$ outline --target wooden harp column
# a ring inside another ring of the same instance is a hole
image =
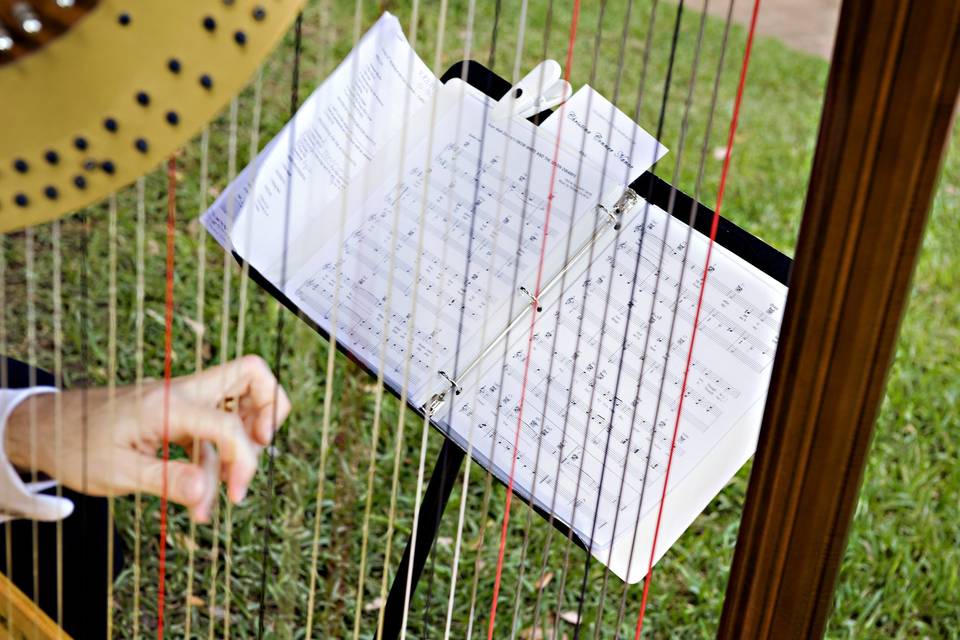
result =
[[[889,369],[960,84],[960,5],[954,0],[887,0],[844,0],[782,331],[718,636],[745,639],[821,637],[831,609],[836,582]]]

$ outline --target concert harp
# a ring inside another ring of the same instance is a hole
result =
[[[654,564],[660,516],[650,545],[624,582],[612,576],[590,541],[514,483],[514,472],[491,476],[469,442],[454,437],[427,402],[415,402],[406,381],[394,386],[376,360],[345,349],[347,328],[309,318],[299,297],[229,249],[220,256],[198,220],[279,131],[382,13],[382,6],[343,7],[329,0],[229,0],[141,2],[118,0],[0,0],[0,230],[5,234],[0,267],[0,356],[30,363],[23,373],[32,387],[49,371],[58,385],[115,387],[191,371],[251,351],[263,354],[295,398],[296,413],[264,458],[258,484],[241,508],[221,499],[211,525],[196,526],[163,498],[108,499],[98,519],[122,532],[127,567],[118,577],[113,535],[94,581],[105,589],[107,635],[295,635],[326,637],[581,637],[640,637],[645,619],[648,632],[670,636],[668,603],[659,597]],[[950,1],[843,1],[793,261],[737,226],[726,185],[735,185],[739,113],[752,99],[749,73],[759,1],[747,29],[731,28],[734,0],[710,0],[726,18],[706,19],[704,4],[539,2],[449,4],[442,2],[396,7],[406,38],[439,79],[493,100],[510,100],[524,69],[551,56],[561,61],[564,80],[601,85],[613,103],[671,148],[670,154],[629,185],[635,194],[691,228],[709,252],[697,281],[702,301],[712,250],[730,252],[789,288],[745,502],[727,520],[738,533],[717,632],[723,638],[809,637],[824,634],[894,347],[960,87],[960,6]],[[15,579],[0,582],[0,617],[10,636],[60,638],[71,607],[60,583],[68,544],[60,524],[5,524],[6,568]],[[664,428],[666,465],[672,465],[683,401]],[[681,357],[685,390],[700,317],[699,303]],[[542,284],[525,284],[530,317],[549,306]],[[442,407],[450,410],[464,380],[450,369]],[[33,554],[12,557],[15,536],[32,541]],[[655,502],[670,511],[669,470]],[[512,416],[503,426],[508,446],[522,420]],[[552,112],[537,108],[530,121],[543,127]],[[421,143],[430,133],[393,143],[399,149]],[[316,214],[332,229],[339,208]],[[431,132],[435,122],[426,117],[409,130]],[[467,297],[467,282],[450,290]],[[673,557],[670,568],[693,561]]]

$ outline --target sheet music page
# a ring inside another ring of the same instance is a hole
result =
[[[667,148],[637,125],[631,118],[589,85],[584,85],[565,102],[562,108],[555,111],[539,125],[541,131],[563,137],[565,143],[573,145],[577,152],[587,161],[602,169],[611,181],[613,187],[623,190],[642,172],[635,171],[639,167],[648,168],[667,153]]]
[[[320,206],[342,191],[345,185],[364,171],[377,153],[413,113],[429,102],[438,81],[407,42],[397,18],[385,12],[329,77],[313,92],[286,126],[221,194],[201,220],[225,250],[234,249],[274,284],[281,284],[283,254],[288,238],[296,238],[313,218],[325,213]],[[288,263],[286,273],[293,272]]]
[[[418,407],[446,385],[439,371],[455,378],[508,323],[511,316],[530,304],[517,287],[534,288],[551,184],[554,197],[550,212],[549,240],[544,260],[544,274],[556,273],[564,263],[568,236],[573,247],[586,242],[601,219],[594,208],[607,179],[598,169],[561,145],[553,168],[556,140],[524,120],[494,118],[490,110],[495,103],[461,81],[452,81],[439,90],[436,120],[424,114],[409,122],[404,145],[391,145],[369,170],[381,180],[370,189],[349,190],[347,208],[352,213],[346,224],[342,247],[335,237],[318,248],[288,283],[284,293],[319,325],[330,327],[336,299],[338,340],[373,370],[383,369],[386,380],[399,382],[408,357],[411,361],[409,396]],[[407,336],[413,331],[413,348],[407,353]],[[386,326],[385,351],[380,350]]]
[[[645,228],[643,202],[639,203],[617,239],[599,247],[590,268],[569,276],[562,293],[547,301],[536,323],[520,431],[515,478],[516,489],[575,529],[577,536],[602,550],[617,537],[633,534],[643,489],[642,515],[650,514],[659,504],[708,239],[693,231],[686,263],[682,262],[688,226],[650,205]],[[751,406],[766,395],[787,288],[719,245],[714,246],[670,478],[671,489],[681,484],[688,473],[704,460]],[[526,323],[506,348],[487,358],[482,368],[467,380],[448,423],[462,444],[473,434],[474,454],[505,479],[511,467],[528,336]],[[645,490],[643,484],[650,439],[653,443]],[[627,326],[630,296],[636,285],[632,312]],[[638,252],[641,257],[637,279],[632,278]],[[666,250],[656,285],[660,251]],[[670,339],[670,324],[676,314],[676,324]]]

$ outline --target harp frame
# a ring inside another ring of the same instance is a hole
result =
[[[927,2],[843,0],[781,334],[717,638],[762,638],[821,637],[824,632],[903,315],[960,88],[960,5],[949,0]],[[812,516],[819,526],[803,522]]]
[[[872,2],[868,0],[844,0],[842,8],[782,331],[719,630],[719,638],[774,638],[823,635],[900,324],[960,86],[960,7],[950,0]],[[826,525],[805,527],[800,517],[813,514]],[[16,602],[14,589],[0,589],[0,601]]]

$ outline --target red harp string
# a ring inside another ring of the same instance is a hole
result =
[[[501,529],[493,592],[491,602],[490,619],[488,629],[488,640],[493,640],[498,600],[501,585],[503,565],[515,476],[519,439],[522,423],[529,369],[533,345],[534,327],[537,316],[537,305],[536,298],[540,293],[552,205],[557,166],[556,159],[559,153],[560,141],[559,132],[562,128],[562,118],[553,153],[553,163],[549,182],[550,186],[546,206],[542,239],[538,261],[538,265],[531,314],[521,388],[518,404],[519,408],[513,446],[513,453],[505,501],[504,513]],[[581,0],[575,0],[572,12],[564,70],[564,79],[569,82],[573,62]]]
[[[760,0],[755,0],[743,57],[721,174],[719,183],[716,207],[712,219],[708,245],[698,297],[680,392],[676,417],[674,423],[667,463],[647,569],[635,633],[635,640],[640,639],[651,584],[655,552],[663,514],[665,501],[684,400],[703,300],[710,268],[710,261],[718,227],[739,117],[760,4]]]

